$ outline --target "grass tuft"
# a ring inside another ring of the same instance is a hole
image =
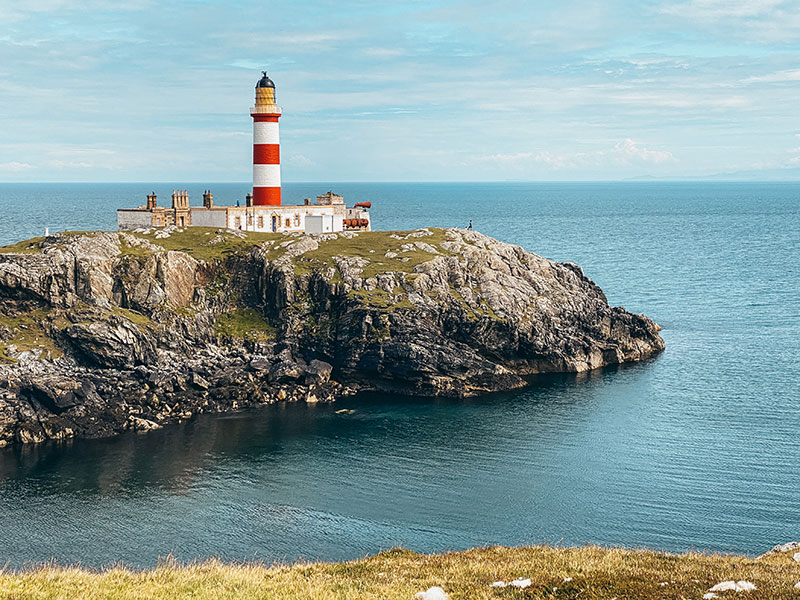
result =
[[[218,317],[214,327],[217,333],[225,337],[257,341],[273,340],[276,336],[276,329],[258,312],[251,308],[238,308],[222,314]]]
[[[155,229],[149,234],[136,233],[128,231],[127,233],[149,241],[168,250],[181,251],[186,253],[199,260],[210,261],[221,260],[231,256],[245,252],[254,246],[270,240],[285,240],[283,234],[269,233],[246,232],[244,239],[230,232],[222,230],[218,235],[218,228],[202,227],[188,227],[181,231],[172,232],[170,236],[159,239],[155,237],[159,229]],[[148,252],[141,248],[123,245],[122,254],[144,255]],[[217,238],[223,238],[216,243],[210,243]]]
[[[412,273],[415,266],[434,258],[435,254],[417,249],[405,252],[398,252],[401,246],[419,241],[431,245],[441,254],[450,254],[440,247],[439,243],[448,240],[444,229],[430,228],[432,235],[417,238],[395,239],[392,235],[403,237],[409,234],[409,231],[383,231],[361,232],[351,238],[338,237],[333,240],[319,241],[319,249],[302,254],[294,260],[296,274],[302,274],[334,265],[333,256],[359,257],[367,259],[370,264],[365,267],[362,273],[364,279],[386,272]],[[389,259],[384,255],[390,251],[398,255]]]
[[[0,313],[0,327],[8,330],[8,334],[0,342],[0,363],[16,363],[16,359],[9,355],[8,346],[15,345],[18,352],[29,351],[40,351],[40,356],[52,358],[60,357],[64,354],[55,344],[52,338],[48,336],[43,324],[48,317],[48,311],[44,309],[35,309],[25,313],[13,316]]]
[[[41,252],[41,246],[46,237],[40,236],[21,241],[16,243],[0,247],[0,254],[33,254]]]
[[[308,599],[327,600],[357,598],[367,600],[387,598],[409,599],[432,586],[440,586],[454,599],[525,599],[638,600],[701,598],[711,586],[725,580],[748,580],[758,588],[748,593],[722,592],[717,598],[796,600],[798,593],[793,587],[800,578],[800,566],[787,555],[774,555],[762,559],[693,553],[677,555],[641,550],[606,549],[595,547],[567,548],[535,547],[515,548],[493,547],[435,555],[423,555],[404,550],[394,550],[353,562],[299,564],[292,566],[270,566],[254,563],[227,564],[216,560],[180,565],[169,559],[153,569],[138,571],[117,567],[98,572],[77,567],[64,569],[50,564],[33,570],[0,573],[0,598],[73,599],[170,599],[174,598],[215,599]],[[491,587],[492,581],[510,581],[516,578],[531,579],[531,585],[524,589]]]

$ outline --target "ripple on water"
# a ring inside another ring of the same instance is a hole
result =
[[[780,542],[800,537],[800,467],[797,340],[800,336],[800,275],[797,262],[800,185],[667,184],[335,184],[348,201],[373,201],[373,218],[384,228],[463,225],[471,217],[479,230],[555,259],[576,261],[605,290],[611,303],[651,316],[664,327],[667,352],[643,364],[576,377],[546,376],[528,390],[464,401],[367,396],[347,400],[337,407],[356,410],[353,415],[336,415],[332,407],[280,406],[228,417],[205,417],[144,435],[0,450],[0,563],[15,565],[52,558],[98,566],[120,560],[144,566],[171,552],[181,559],[209,556],[274,560],[351,558],[397,545],[428,551],[495,543],[588,542],[682,550],[692,548],[757,554]],[[128,205],[151,191],[152,184],[89,186],[1,186],[0,207],[11,219],[0,223],[0,242],[38,234],[41,224],[58,215],[50,229],[112,228],[114,207]],[[246,192],[246,184],[212,185],[217,199],[231,204]],[[286,197],[311,197],[330,184],[289,184]],[[177,186],[199,192],[209,185],[160,184],[153,188],[161,196]]]

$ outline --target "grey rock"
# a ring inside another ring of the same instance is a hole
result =
[[[273,364],[269,371],[269,381],[276,383],[282,383],[299,380],[304,375],[304,368],[296,362],[287,360],[283,360],[274,364]]]
[[[191,380],[193,385],[199,389],[204,390],[208,390],[211,385],[207,380],[197,373],[193,373]]]
[[[306,383],[327,383],[330,379],[333,368],[331,364],[327,362],[314,359],[305,367],[305,379]]]
[[[0,301],[5,315],[34,317],[37,335],[49,344],[32,350],[15,341],[12,329],[0,328],[0,343],[18,363],[0,365],[0,446],[71,437],[104,437],[129,429],[144,430],[206,412],[224,412],[276,401],[326,402],[363,390],[460,397],[523,387],[538,373],[585,371],[608,365],[645,360],[664,349],[658,326],[647,317],[609,306],[603,291],[573,263],[557,263],[473,231],[424,229],[388,235],[393,250],[364,254],[369,233],[358,234],[358,251],[349,256],[340,242],[356,235],[289,236],[205,262],[131,233],[58,234],[45,238],[38,253],[0,254]],[[220,315],[245,308],[259,313],[271,328],[256,324],[239,338],[216,331]],[[247,237],[221,230],[215,235],[227,240]],[[319,259],[328,243],[337,244],[327,260]]]
[[[759,558],[770,555],[783,553],[800,551],[800,542],[788,542],[783,544],[777,545],[772,548],[765,553],[760,556]]]

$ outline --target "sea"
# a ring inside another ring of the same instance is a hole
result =
[[[150,566],[169,554],[181,562],[217,556],[225,560],[276,562],[353,559],[398,546],[426,553],[490,545],[579,544],[757,555],[800,534],[800,183],[285,183],[285,204],[333,190],[351,203],[370,200],[375,229],[466,226],[555,260],[576,262],[605,292],[611,304],[648,315],[662,326],[667,351],[647,362],[578,375],[547,375],[525,390],[461,400],[366,394],[328,405],[285,404],[222,416],[202,416],[146,434],[129,433],[113,438],[0,448],[0,564],[15,568],[51,560],[61,564]],[[166,204],[173,188],[188,189],[195,204],[210,187],[218,204],[243,203],[248,184],[173,183],[169,184],[0,184],[0,245],[59,230],[115,229],[115,208],[141,205],[152,191]]]

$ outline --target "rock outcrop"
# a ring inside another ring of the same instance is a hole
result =
[[[0,445],[73,437],[104,437],[127,429],[146,430],[202,412],[222,411],[278,401],[328,401],[363,389],[422,395],[466,396],[524,386],[539,372],[577,372],[646,359],[664,348],[658,326],[646,317],[609,306],[603,293],[575,264],[554,262],[475,232],[455,229],[304,235],[253,234],[193,228],[186,230],[64,233],[0,249],[0,400]]]

